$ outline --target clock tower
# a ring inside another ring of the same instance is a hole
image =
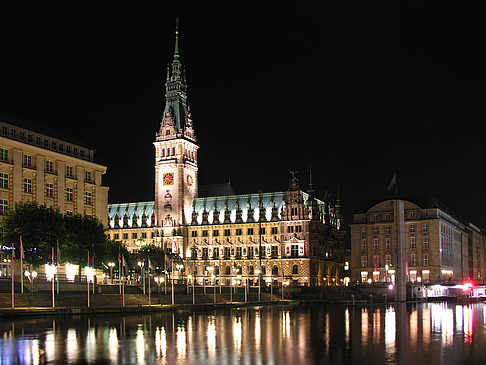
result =
[[[197,151],[199,147],[196,143],[196,139],[193,127],[193,123],[187,99],[187,87],[184,70],[179,58],[178,35],[178,24],[176,23],[174,56],[171,65],[167,67],[167,73],[165,87],[165,96],[166,102],[159,130],[154,143],[155,149],[155,214],[156,224],[163,232],[162,244],[167,248],[183,257],[183,227],[186,222],[186,212],[190,213],[193,200],[197,197],[198,190],[197,177],[198,166],[197,161]]]

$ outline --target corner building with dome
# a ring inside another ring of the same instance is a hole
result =
[[[136,252],[142,245],[153,244],[178,255],[183,259],[185,268],[181,270],[174,269],[174,278],[195,280],[195,284],[228,285],[248,283],[253,286],[258,285],[258,276],[261,272],[263,282],[268,284],[308,286],[343,285],[343,277],[345,232],[339,198],[332,200],[328,197],[321,200],[316,197],[311,182],[307,191],[302,191],[297,178],[292,174],[287,191],[234,195],[229,184],[224,184],[198,188],[198,145],[187,97],[187,84],[179,55],[178,34],[176,29],[174,56],[166,77],[166,102],[159,130],[154,141],[155,153],[155,201],[115,204],[108,204],[109,238],[121,241],[129,251]]]

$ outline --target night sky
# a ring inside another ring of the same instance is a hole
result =
[[[103,183],[110,187],[109,202],[153,201],[154,187],[153,143],[163,109],[166,65],[172,60],[175,18],[180,17],[180,57],[187,71],[188,94],[199,146],[199,184],[231,182],[236,194],[287,190],[290,170],[298,171],[302,188],[307,189],[309,165],[312,165],[314,187],[321,198],[326,191],[334,193],[338,184],[347,219],[362,200],[392,197],[386,190],[394,172],[398,171],[398,190],[400,195],[434,195],[462,217],[472,220],[477,226],[486,226],[483,161],[485,75],[484,42],[485,28],[480,12],[472,8],[442,8],[425,5],[425,1],[370,6],[369,2],[351,2],[318,8],[290,5],[276,9],[264,9],[248,2],[225,8],[182,8],[133,6],[53,7],[44,4],[34,7],[0,8],[0,111],[60,130],[96,148],[98,161],[109,167]]]

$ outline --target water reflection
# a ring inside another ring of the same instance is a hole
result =
[[[343,306],[263,307],[180,314],[161,313],[148,316],[105,316],[61,318],[55,320],[43,319],[8,321],[0,322],[0,364],[84,363],[139,364],[261,364],[302,363],[345,364],[349,363],[434,364],[461,364],[466,358],[469,363],[481,363],[486,343],[485,310],[483,304],[463,306],[440,303],[429,303],[416,305],[348,307]]]

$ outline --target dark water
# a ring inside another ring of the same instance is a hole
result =
[[[486,312],[483,304],[464,306],[441,303],[425,303],[427,304],[365,307],[325,306],[303,306],[257,307],[217,311],[165,313],[149,315],[104,316],[28,319],[30,320],[3,320],[0,324],[0,364],[40,364],[44,363],[71,364],[85,363],[112,364],[344,364],[486,364]]]

